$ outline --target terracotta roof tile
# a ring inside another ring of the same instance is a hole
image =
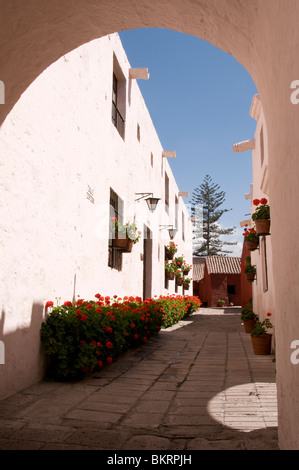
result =
[[[241,274],[241,258],[236,257],[216,256],[209,256],[207,257],[203,257],[193,258],[193,268],[192,277],[194,281],[198,281],[204,278],[205,265],[207,265],[207,269],[209,274]]]
[[[205,258],[193,258],[193,264],[192,277],[193,281],[198,281],[204,278],[205,262]]]
[[[207,269],[209,274],[241,274],[241,258],[234,257],[218,256],[210,256],[206,258]]]

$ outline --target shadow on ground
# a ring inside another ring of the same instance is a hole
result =
[[[80,382],[70,383],[40,382],[0,402],[0,449],[83,450],[246,450],[278,450],[275,370],[271,356],[255,356],[252,351],[249,335],[245,333],[238,313],[224,314],[203,311],[168,329],[163,330],[146,344],[124,354],[114,363]]]

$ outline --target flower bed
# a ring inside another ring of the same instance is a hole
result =
[[[147,299],[143,301],[138,297],[125,297],[121,299],[114,295],[113,299],[96,294],[96,300],[89,301],[81,299],[74,303],[67,301],[63,305],[54,307],[53,302],[47,302],[45,307],[53,309],[41,327],[41,339],[45,355],[49,360],[47,375],[56,380],[66,380],[77,379],[112,362],[123,352],[141,343],[145,343],[150,337],[158,333],[162,327],[170,326],[199,308],[200,302],[198,298],[186,296],[161,296],[155,299]]]
[[[166,328],[176,323],[197,310],[200,307],[201,303],[197,297],[189,296],[181,296],[173,294],[173,295],[164,296],[160,296],[157,300],[160,306],[160,310],[162,313],[162,328]]]

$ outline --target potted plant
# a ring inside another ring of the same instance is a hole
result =
[[[176,264],[172,261],[173,262],[168,261],[165,261],[165,273],[166,279],[170,280],[174,280],[175,278],[176,268]]]
[[[269,317],[271,316],[271,313],[267,313],[267,316],[263,322],[258,321],[257,320],[255,326],[251,332],[251,337],[253,349],[256,355],[267,355],[271,353],[271,348],[272,334],[268,333],[268,330],[274,328],[270,321]]]
[[[172,260],[173,259],[175,254],[177,251],[177,245],[172,241],[170,241],[169,245],[166,246],[166,257],[168,260]]]
[[[181,269],[183,268],[184,264],[184,260],[183,256],[178,256],[180,257],[176,257],[175,260],[176,263],[178,268]]]
[[[224,307],[225,303],[225,301],[221,299],[220,298],[217,302],[218,307]]]
[[[131,252],[134,244],[138,242],[141,236],[141,232],[137,230],[137,226],[133,223],[128,222],[124,225],[120,224],[116,218],[112,218],[111,221],[113,225],[111,230],[115,229],[114,230],[113,246],[118,249],[124,252]]]
[[[179,268],[177,268],[175,274],[176,278],[176,282],[178,286],[181,286],[183,283],[183,277],[182,270]]]
[[[244,274],[245,274],[248,281],[252,283],[254,281],[256,274],[256,267],[250,263],[247,263],[244,269]]]
[[[256,230],[259,235],[269,235],[270,227],[270,207],[266,198],[262,198],[261,200],[257,199],[254,199],[253,202],[254,205],[257,206],[255,211],[252,215],[252,219],[255,223],[256,227]]]
[[[183,287],[185,290],[189,290],[191,279],[189,278],[184,278],[183,283]]]
[[[190,271],[192,266],[187,264],[184,260],[184,262],[182,266],[183,273],[184,275],[188,275]]]
[[[244,238],[244,242],[250,252],[256,250],[259,245],[259,237],[257,233],[256,232],[255,228],[247,228],[247,226],[245,226],[245,229],[243,234]]]
[[[257,321],[258,317],[253,311],[252,306],[252,300],[250,300],[248,304],[241,310],[241,319],[243,323],[245,332],[247,333],[251,333]]]

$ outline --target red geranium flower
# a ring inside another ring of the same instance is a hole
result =
[[[101,367],[103,364],[101,360],[97,360],[99,361],[97,362],[99,367]]]
[[[112,357],[108,356],[107,359],[108,364],[109,363],[112,363],[113,360]]]
[[[262,198],[260,202],[262,205],[266,205],[268,202],[266,198]]]
[[[107,343],[106,341],[106,346],[108,349],[112,349],[113,348],[113,344],[112,343],[108,341]]]
[[[67,306],[72,306],[73,305],[72,302],[68,301],[64,302],[64,305]]]
[[[47,301],[45,305],[45,307],[53,307],[53,305],[54,305],[52,301]]]
[[[269,311],[267,314],[267,316],[271,316],[272,315]]]
[[[130,326],[131,328],[135,328],[135,324],[133,323],[131,323]]]
[[[138,338],[138,334],[134,334],[134,339],[137,340]]]
[[[260,204],[260,200],[258,199],[254,199],[253,202],[254,206],[255,204],[256,206]]]

